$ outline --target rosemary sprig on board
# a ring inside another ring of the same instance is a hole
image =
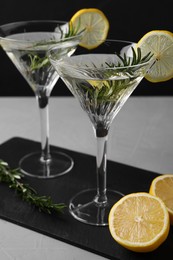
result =
[[[8,188],[14,189],[19,196],[25,201],[33,205],[39,209],[39,211],[51,214],[54,211],[58,213],[62,212],[65,207],[66,207],[65,204],[61,203],[57,204],[53,203],[53,202],[50,196],[39,196],[35,190],[27,184],[23,184],[21,180],[23,176],[19,170],[20,169],[10,169],[9,164],[2,160],[0,160],[0,182],[8,183],[6,184],[10,187]]]

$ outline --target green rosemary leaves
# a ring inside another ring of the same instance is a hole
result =
[[[145,63],[149,61],[153,55],[153,54],[149,53],[151,52],[147,53],[144,57],[142,57],[141,48],[138,47],[136,50],[136,52],[133,47],[131,47],[132,53],[133,55],[131,59],[131,57],[127,57],[127,56],[124,52],[124,55],[122,56],[118,54],[117,55],[120,59],[122,61],[122,65],[121,66],[121,62],[120,64],[119,62],[117,67],[121,67],[123,64],[124,67],[128,66],[132,66],[141,64]]]
[[[0,160],[0,182],[4,182],[4,183],[8,184],[9,188],[14,189],[19,196],[25,201],[33,205],[39,209],[39,211],[51,214],[54,211],[58,213],[62,212],[65,207],[66,207],[65,204],[61,203],[57,204],[53,203],[51,197],[43,196],[38,196],[36,191],[31,187],[27,184],[22,183],[21,180],[23,176],[22,175],[19,170],[20,169],[10,169],[9,165],[5,162],[2,160]]]
[[[149,53],[143,57],[140,48],[135,49],[131,46],[131,55],[129,56],[125,53],[120,55],[116,53],[114,54],[116,58],[114,63],[114,61],[105,62],[98,67],[94,64],[92,64],[93,68],[91,76],[94,80],[87,80],[88,84],[82,84],[82,88],[90,100],[94,100],[98,102],[107,101],[115,101],[124,96],[125,96],[128,91],[124,91],[127,89],[134,89],[135,87],[143,76],[147,69],[149,65],[147,67],[146,63],[149,62],[153,55],[153,54]]]

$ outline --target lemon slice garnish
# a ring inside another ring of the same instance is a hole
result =
[[[153,54],[153,64],[148,72],[145,77],[148,81],[153,82],[159,82],[166,81],[172,78],[173,76],[173,33],[169,31],[163,30],[154,30],[145,34],[139,41],[137,45],[137,47],[141,47],[142,54],[143,56],[150,52]]]
[[[88,49],[92,49],[95,48],[105,41],[107,37],[109,28],[109,24],[108,20],[105,15],[101,10],[94,8],[90,8],[86,9],[82,9],[75,13],[71,19],[70,22],[74,28],[78,28],[79,31],[85,30],[80,45],[81,46]]]

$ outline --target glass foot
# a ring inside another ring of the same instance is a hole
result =
[[[69,156],[63,153],[59,152],[52,152],[51,155],[51,160],[47,163],[43,162],[40,158],[41,156],[40,152],[34,152],[36,153],[31,153],[24,156],[19,162],[19,166],[22,173],[29,176],[39,178],[43,178],[45,179],[57,177],[65,174],[71,170],[74,164],[73,159]]]
[[[110,210],[115,203],[121,198],[125,195],[117,191],[109,190],[107,190],[107,203],[103,205],[98,204],[95,200],[96,195],[97,193],[95,189],[88,189],[90,190],[86,190],[82,191],[74,196],[70,201],[69,206],[69,210],[73,217],[78,220],[84,223],[97,226],[104,226],[108,225],[108,217]]]

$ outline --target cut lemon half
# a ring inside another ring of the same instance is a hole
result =
[[[81,46],[88,49],[92,49],[97,47],[99,45],[106,40],[109,29],[109,23],[107,18],[104,13],[100,10],[95,8],[89,8],[87,9],[82,9],[75,13],[71,19],[70,22],[73,28],[77,28],[79,32],[80,31],[85,30],[80,45]]]
[[[158,197],[162,199],[166,206],[170,216],[170,221],[173,226],[173,175],[169,174],[163,174],[163,175],[156,177],[152,182],[150,188],[149,193]]]
[[[173,76],[173,33],[169,31],[163,30],[154,30],[147,33],[141,38],[137,44],[138,45],[136,46],[141,48],[142,54],[144,57],[147,53],[151,52],[153,55],[152,60],[153,62],[151,67],[145,77],[148,81],[153,82],[159,82],[166,81],[172,78]]]
[[[137,252],[149,252],[154,250],[160,246],[166,239],[168,235],[170,227],[169,216],[168,212],[165,205],[161,199],[148,193],[142,192],[138,192],[127,195],[120,199],[112,208],[109,215],[109,229],[112,236],[119,244],[130,250]]]

